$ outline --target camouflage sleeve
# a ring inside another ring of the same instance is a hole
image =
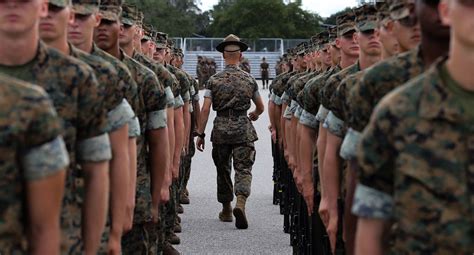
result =
[[[348,112],[349,116],[348,125],[353,129],[357,131],[362,132],[366,125],[368,124],[373,108],[372,100],[371,99],[373,94],[371,90],[375,84],[371,83],[369,77],[365,77],[370,73],[366,73],[368,74],[360,78],[358,82],[349,90],[348,95]]]
[[[166,97],[167,106],[168,108],[170,107],[174,107],[174,96],[172,90],[170,86],[168,86],[164,88],[164,90]]]
[[[351,160],[356,158],[357,148],[360,142],[361,138],[361,133],[352,129],[353,128],[349,128],[344,138],[343,142],[341,146],[340,155],[343,159],[347,160]]]
[[[122,102],[116,107],[107,113],[107,123],[106,132],[110,133],[116,130],[126,124],[132,119],[134,118],[135,114],[126,99],[122,99]]]
[[[193,81],[193,85],[195,92],[193,99],[194,101],[198,102],[200,101],[199,92],[199,86],[198,82],[194,79],[191,81]]]
[[[131,119],[128,123],[128,128],[129,126],[128,132],[128,136],[131,138],[135,138],[139,136],[140,136],[141,132],[141,128],[138,117],[136,115],[135,117]]]
[[[300,93],[302,94],[301,98],[302,104],[302,111],[299,122],[304,125],[313,129],[316,129],[318,126],[318,122],[316,118],[317,110],[319,106],[318,98],[315,92],[315,84],[309,82]]]
[[[40,98],[35,98],[33,112],[34,110],[33,118],[29,124],[25,137],[20,158],[21,164],[24,171],[24,176],[27,181],[32,181],[41,179],[56,173],[69,165],[69,159],[65,144],[61,136],[62,131],[60,121],[51,103],[45,94],[42,93]]]
[[[97,162],[111,159],[111,150],[108,136],[105,132],[107,122],[106,115],[106,110],[103,105],[104,100],[98,89],[98,82],[90,69],[84,69],[84,78],[78,85],[78,108],[77,139],[78,143],[77,148],[77,155],[79,162],[90,161]]]
[[[209,98],[212,99],[213,80],[213,78],[210,78],[207,82],[205,86],[204,96],[205,98]]]
[[[344,121],[339,118],[331,111],[330,111],[327,116],[323,125],[323,127],[327,129],[330,133],[339,137],[343,139],[345,131],[345,126]]]
[[[182,73],[180,73],[176,75],[178,79],[180,84],[180,94],[184,102],[189,102],[190,100],[190,95],[189,90],[191,85],[189,81],[186,76]],[[181,72],[179,69],[178,72]]]
[[[394,134],[394,115],[387,106],[381,105],[373,115],[370,123],[364,132],[359,147],[359,151],[357,157],[357,162],[361,169],[359,176],[359,184],[355,196],[352,211],[360,217],[388,219],[392,217],[393,197],[392,198],[394,181],[393,176],[393,169],[394,159],[397,155],[392,138]]]
[[[158,81],[156,76],[150,72],[150,74],[145,77],[142,86],[142,96],[144,100],[145,104],[145,109],[148,116],[146,126],[146,130],[150,130],[162,128],[166,127],[166,110],[167,102],[166,95],[164,91],[163,86]]]
[[[316,117],[317,121],[320,121],[318,122],[324,123],[329,113],[329,110],[325,107],[322,105],[320,105],[317,112]]]
[[[178,95],[178,96],[174,98],[174,108],[177,109],[183,106],[184,104],[184,102],[181,96],[182,95]]]
[[[252,79],[253,91],[253,95],[252,99],[255,101],[261,96],[259,92],[258,85],[255,79],[253,77]]]

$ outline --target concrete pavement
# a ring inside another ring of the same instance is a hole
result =
[[[253,169],[252,191],[247,203],[246,210],[249,226],[248,230],[236,230],[235,225],[235,218],[233,223],[224,223],[219,221],[218,214],[221,209],[221,204],[217,202],[216,172],[211,155],[212,146],[209,140],[215,112],[211,112],[206,132],[206,147],[204,152],[197,151],[192,163],[192,170],[188,188],[190,195],[191,205],[184,205],[184,214],[181,215],[183,232],[179,235],[181,239],[181,244],[174,247],[183,254],[291,254],[292,249],[289,243],[289,235],[283,233],[283,216],[279,214],[279,207],[272,204],[272,195],[273,191],[272,174],[273,161],[271,153],[270,134],[268,130],[269,118],[266,110],[254,124],[260,139],[255,143],[256,149],[256,160]],[[268,90],[262,90],[259,81],[260,92],[267,108]],[[234,199],[233,206],[236,204]]]

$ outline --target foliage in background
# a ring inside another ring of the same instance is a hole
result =
[[[198,8],[199,0],[125,0],[129,3],[136,4],[145,14],[145,22],[153,25],[156,29],[167,33],[171,36],[188,37],[199,35],[210,37],[223,37],[230,33],[234,33],[244,38],[256,39],[257,38],[308,38],[317,33],[320,29],[320,24],[323,20],[319,15],[308,12],[301,8],[301,1],[297,1],[289,4],[284,4],[282,0],[222,0],[209,11],[203,12]]]

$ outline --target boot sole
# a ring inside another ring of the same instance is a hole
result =
[[[227,217],[222,216],[222,212],[220,212],[219,215],[219,220],[223,222],[232,222],[233,220],[232,216],[229,218],[225,218]]]
[[[233,215],[234,215],[236,219],[236,223],[235,224],[236,228],[241,229],[247,229],[248,227],[248,223],[245,214],[243,210],[239,208],[234,208],[233,211]]]

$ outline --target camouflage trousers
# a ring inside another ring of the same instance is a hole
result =
[[[183,172],[181,176],[180,174],[180,183],[181,181],[180,187],[181,191],[184,191],[187,187],[188,182],[190,177],[191,170],[191,166],[192,158],[195,154],[195,146],[194,139],[190,139],[189,147],[189,151],[188,154],[183,157],[182,158],[182,164]]]
[[[134,224],[131,230],[122,237],[122,254],[141,255],[154,255],[159,253],[158,246],[159,233],[161,232],[161,222],[155,223],[151,222],[147,222],[142,224]]]
[[[241,195],[248,197],[251,191],[252,169],[255,159],[256,152],[253,141],[248,143],[234,144],[213,144],[212,157],[217,170],[217,195],[219,203],[230,202],[233,200],[233,192],[235,189],[235,196]],[[233,185],[231,177],[232,161],[235,173],[235,185]]]
[[[63,204],[61,219],[61,244],[60,253],[63,254],[73,255],[76,254],[82,254],[84,249],[82,237],[81,210],[80,206],[83,205],[70,197],[65,197]]]
[[[166,242],[174,232],[175,223],[177,215],[177,211],[176,209],[178,205],[179,200],[178,202],[179,194],[178,196],[179,189],[179,185],[178,181],[173,181],[171,186],[170,187],[170,198],[168,202],[164,206],[164,211],[162,215],[164,232],[164,241]]]

